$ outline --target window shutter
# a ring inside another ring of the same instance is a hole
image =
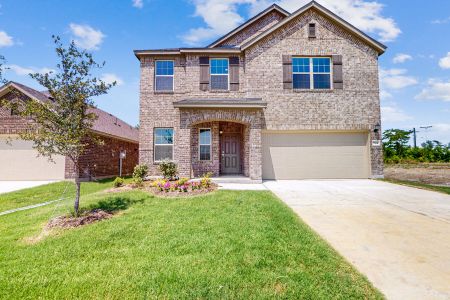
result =
[[[207,91],[209,88],[210,73],[209,70],[209,57],[199,57],[200,73],[200,90],[203,91]]]
[[[342,59],[342,55],[334,55],[332,56],[333,64],[333,88],[336,89],[343,89],[343,78]]]
[[[292,89],[293,85],[292,80],[292,56],[290,55],[282,55],[283,75],[283,88],[286,89]]]
[[[238,91],[239,89],[239,57],[230,57],[229,60],[229,65],[230,71],[229,69],[230,79],[230,90],[233,91]]]
[[[308,29],[308,37],[311,38],[315,38],[316,36],[316,24],[314,23],[310,23]]]

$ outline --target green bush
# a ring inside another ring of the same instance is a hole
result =
[[[159,168],[161,172],[164,177],[165,178],[170,180],[174,178],[177,174],[177,167],[175,163],[169,160],[164,160],[159,164]]]
[[[113,186],[117,188],[123,186],[124,184],[124,179],[120,177],[116,177],[113,183]]]
[[[144,183],[143,185],[143,179],[139,177],[134,177],[132,181],[133,185],[136,187],[143,187]]]
[[[143,179],[147,176],[148,172],[148,166],[146,165],[136,165],[133,171],[133,178],[138,178]]]

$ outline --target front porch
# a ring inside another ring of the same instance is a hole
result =
[[[262,177],[261,129],[262,125],[262,108],[264,104],[259,100],[243,100],[211,101],[203,101],[175,103],[176,107],[180,108],[180,115],[179,144],[183,146],[178,148],[178,154],[179,170],[181,175],[193,178],[199,177],[207,173],[211,173],[213,177],[236,175],[240,175],[256,181],[261,181]],[[244,103],[246,107],[232,107]]]
[[[225,122],[216,121],[212,122],[207,122],[194,125],[191,130],[191,152],[192,156],[191,160],[192,172],[193,177],[199,177],[207,173],[211,173],[213,177],[242,175],[248,178],[249,174],[249,134],[248,125],[232,122]]]

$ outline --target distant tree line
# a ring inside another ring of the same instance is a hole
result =
[[[403,163],[426,162],[450,162],[450,144],[444,144],[435,140],[427,140],[426,142],[422,143],[420,147],[414,147],[409,144],[412,132],[398,129],[390,129],[383,132],[383,141],[384,161],[387,163]]]

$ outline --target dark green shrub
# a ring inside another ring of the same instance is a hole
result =
[[[177,167],[175,163],[169,160],[164,160],[159,164],[159,168],[164,178],[169,179],[169,180],[174,179],[177,173]]]
[[[133,178],[138,178],[143,179],[147,176],[148,172],[148,166],[146,165],[136,165],[133,172]]]

